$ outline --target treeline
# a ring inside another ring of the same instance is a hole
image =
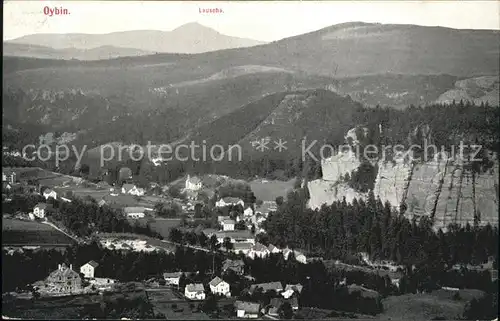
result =
[[[255,283],[280,282],[284,285],[301,283],[304,287],[299,297],[300,307],[310,307],[375,315],[383,311],[383,306],[381,300],[383,296],[378,294],[374,296],[366,296],[359,292],[350,290],[348,285],[355,284],[362,284],[361,280],[353,278],[352,274],[339,270],[329,271],[322,262],[316,261],[306,264],[300,263],[293,258],[293,253],[286,261],[282,254],[273,254],[265,258],[244,258],[245,268],[255,279]],[[243,298],[260,302],[265,305],[269,303],[269,299],[277,295],[270,293],[257,293],[253,295],[244,295]],[[384,278],[374,274],[360,272],[363,281],[376,278],[384,284]],[[374,289],[386,295],[390,291],[382,291],[382,287]]]
[[[324,205],[319,209],[314,210],[306,208],[306,198],[302,189],[288,194],[288,199],[277,211],[269,215],[264,224],[270,243],[304,249],[313,256],[321,256],[327,258],[344,259],[356,253],[365,252],[374,260],[389,260],[407,266],[429,263],[445,266],[451,266],[457,263],[476,264],[487,262],[490,256],[498,257],[498,229],[489,225],[482,227],[468,225],[464,226],[450,225],[446,234],[441,229],[434,233],[433,222],[427,217],[422,217],[418,223],[415,219],[410,221],[391,207],[389,203],[384,204],[370,192],[368,200],[354,200],[350,205],[345,200],[335,202],[328,206]]]
[[[144,226],[137,222],[131,223],[125,216],[122,211],[117,210],[105,205],[99,206],[93,198],[89,197],[84,200],[74,198],[71,202],[67,202],[51,199],[47,202],[53,206],[49,213],[49,217],[54,220],[60,222],[73,233],[80,237],[86,238],[97,232],[114,233],[112,232],[125,233],[133,233],[140,234],[162,239],[160,234],[152,230],[148,223]]]
[[[73,198],[71,202],[67,202],[50,198],[47,200],[40,195],[34,194],[13,194],[10,202],[3,202],[2,205],[6,213],[13,214],[19,211],[25,213],[32,212],[36,204],[41,203],[47,203],[51,206],[46,209],[46,216],[53,220],[59,222],[71,232],[79,237],[86,238],[97,232],[114,233],[112,232],[125,233],[132,233],[144,235],[162,239],[160,234],[152,230],[149,224],[142,225],[137,222],[131,223],[120,210],[114,209],[106,205],[99,206],[93,198],[87,196],[85,199]]]
[[[81,244],[69,247],[64,252],[53,249],[41,251],[31,251],[22,253],[16,252],[9,254],[3,250],[2,259],[3,274],[2,279],[2,292],[12,291],[17,288],[21,289],[36,281],[45,279],[61,263],[72,264],[74,270],[79,271],[79,267],[91,260],[99,263],[95,276],[116,279],[123,282],[134,281],[143,281],[153,277],[163,278],[163,272],[186,271],[194,272],[198,271],[197,278],[202,279],[206,277],[206,273],[212,270],[213,264],[219,272],[223,259],[220,254],[213,254],[180,247],[173,253],[163,251],[149,252],[119,251],[102,248],[98,243],[94,242],[88,244]]]
[[[424,107],[411,106],[402,110],[381,107],[371,108],[358,107],[350,111],[352,128],[357,127],[356,135],[361,145],[361,153],[364,146],[373,145],[380,147],[401,145],[408,147],[415,144],[423,147],[425,138],[428,144],[436,145],[439,152],[443,148],[449,152],[453,145],[457,153],[461,140],[466,145],[482,145],[484,151],[489,150],[498,151],[499,141],[498,137],[500,112],[498,108],[489,106],[483,104],[479,106],[466,102],[457,102],[449,105],[431,105]],[[162,179],[172,179],[188,173],[198,172],[228,175],[232,177],[245,179],[256,176],[274,179],[287,179],[303,175],[313,179],[321,177],[321,164],[313,159],[303,160],[302,153],[289,150],[282,154],[272,154],[263,156],[259,154],[244,155],[241,161],[232,161],[224,160],[217,162],[206,161],[202,162],[169,162],[168,166],[154,167],[152,176]],[[346,144],[345,137],[346,133],[331,129],[320,138],[325,143],[335,147]],[[369,188],[372,180],[355,177],[350,181],[361,190]],[[299,142],[311,128],[297,128],[297,138]],[[319,148],[324,144],[316,144],[311,150],[312,154],[320,157]],[[386,150],[378,147],[378,153],[386,152],[385,158],[391,159],[390,149]],[[376,170],[367,166],[364,170],[369,175],[376,175]],[[415,157],[421,156],[422,151],[415,150]],[[358,129],[362,127],[367,128],[366,134]],[[362,176],[361,170],[354,176]],[[226,137],[231,137],[229,133],[225,133]]]

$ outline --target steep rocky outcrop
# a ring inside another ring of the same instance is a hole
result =
[[[388,161],[379,160],[378,165],[378,171],[373,192],[383,202],[388,201],[393,207],[398,208],[403,205],[405,216],[410,219],[426,216],[433,218],[436,228],[446,228],[451,222],[463,225],[467,223],[472,224],[477,219],[479,225],[492,224],[498,226],[498,187],[499,167],[497,157],[493,157],[493,167],[479,173],[472,171],[466,160],[438,157],[426,162],[402,160]],[[345,153],[333,156],[323,161],[322,166],[323,178],[309,182],[308,187],[310,196],[309,207],[318,208],[325,204],[330,204],[335,201],[341,201],[345,196],[346,202],[351,202],[355,198],[366,198],[369,193],[361,193],[349,187],[344,178],[345,174],[353,171],[359,166],[359,162],[353,154]]]
[[[500,84],[497,76],[484,76],[465,79],[456,81],[454,88],[451,89],[441,94],[436,101],[438,103],[444,103],[448,104],[454,101],[458,102],[462,100],[472,102],[478,105],[482,103],[486,104],[487,103],[491,106],[499,106]]]

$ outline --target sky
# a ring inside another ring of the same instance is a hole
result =
[[[240,2],[175,2],[131,1],[25,1],[13,0],[4,2],[3,10],[4,14],[4,41],[31,34],[44,33],[87,33],[96,34],[130,30],[155,30],[170,31],[188,22],[196,22],[214,29],[223,34],[264,41],[272,41],[313,31],[339,23],[355,21],[436,26],[464,29],[500,29],[500,1],[463,1],[457,0],[437,1],[334,1]],[[70,14],[49,16],[44,14],[44,7],[67,9]],[[219,8],[223,13],[200,13],[200,9]]]

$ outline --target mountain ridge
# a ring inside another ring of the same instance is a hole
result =
[[[54,49],[65,49],[69,48],[82,49],[91,49],[108,45],[121,48],[130,48],[153,53],[157,52],[168,53],[201,53],[231,48],[247,47],[265,43],[265,42],[250,39],[228,36],[221,33],[212,28],[204,26],[198,23],[189,23],[176,28],[171,31],[149,30],[137,30],[113,32],[104,34],[91,34],[79,33],[57,34],[38,34],[28,35],[6,41],[3,43],[12,44],[27,44],[51,47]]]

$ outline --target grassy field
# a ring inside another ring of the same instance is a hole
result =
[[[437,317],[445,318],[446,320],[461,319],[466,303],[475,298],[481,297],[484,293],[478,290],[461,290],[456,292],[443,290],[438,290],[428,294],[407,294],[399,296],[392,296],[383,300],[384,312],[377,317],[381,320],[386,320],[390,319],[397,320],[430,320]],[[454,293],[459,293],[459,298],[453,299]]]
[[[15,244],[24,244],[28,245],[41,244],[69,244],[73,242],[72,239],[48,225],[36,222],[18,220],[14,219],[10,219],[2,218],[2,241],[4,245]]]
[[[150,223],[151,228],[156,232],[161,233],[159,234],[167,240],[171,229],[175,227],[179,227],[180,219],[175,219],[169,220],[171,219],[167,220],[155,220],[151,222]]]
[[[287,192],[292,189],[295,181],[295,178],[288,181],[268,180],[260,180],[254,180],[249,183],[252,191],[257,199],[265,201],[274,201],[277,197],[281,196],[286,197]]]
[[[170,288],[163,288],[160,290],[147,291],[148,298],[154,307],[154,311],[165,314],[167,319],[179,319],[202,320],[206,320],[210,318],[204,313],[198,310],[197,308],[201,301],[199,302],[187,302],[182,296],[182,294],[176,293]]]

